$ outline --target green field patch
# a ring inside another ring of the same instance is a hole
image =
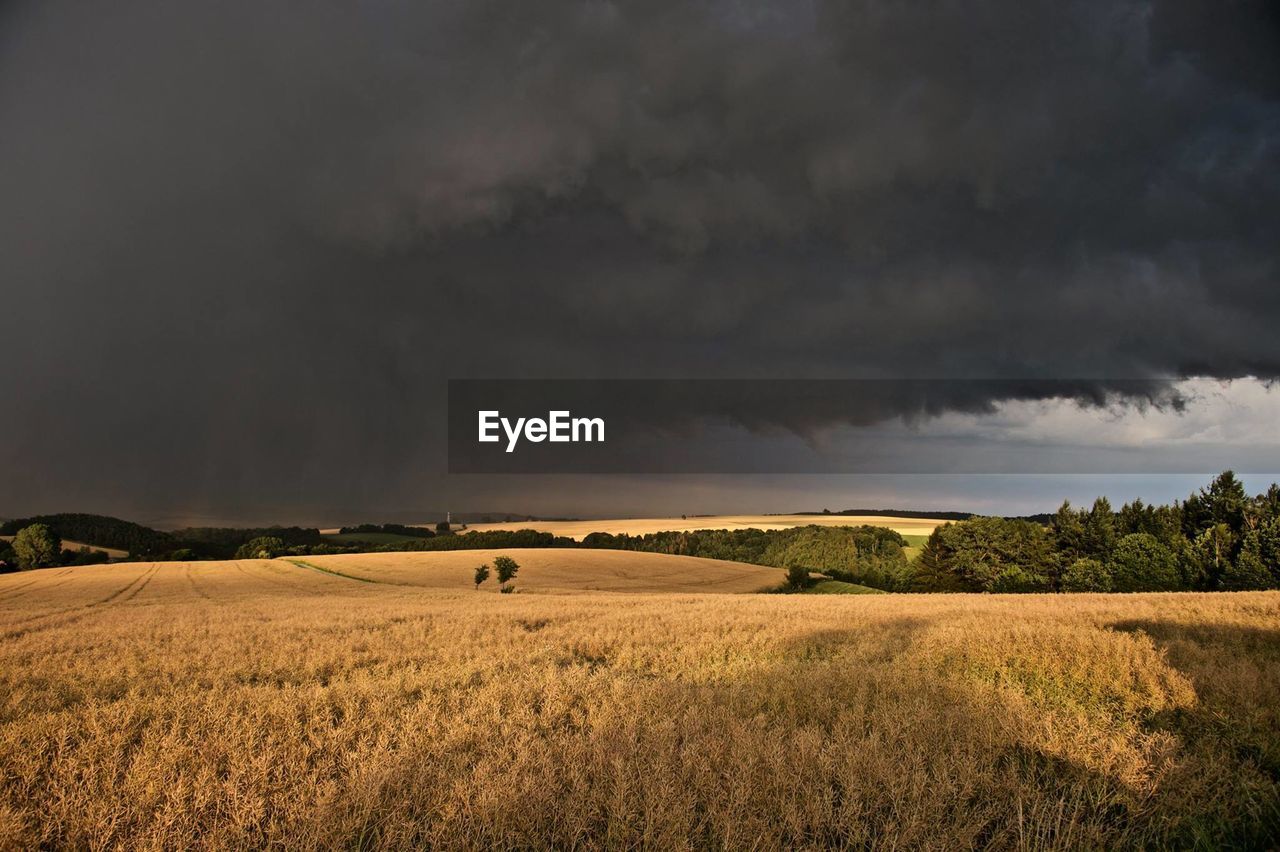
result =
[[[836,580],[824,580],[817,583],[803,592],[805,594],[887,594],[884,591],[870,587]]]

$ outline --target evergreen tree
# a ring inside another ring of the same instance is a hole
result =
[[[1267,521],[1245,535],[1238,554],[1232,563],[1223,567],[1221,582],[1222,588],[1236,590],[1280,588],[1280,516]]]
[[[1193,586],[1206,590],[1218,589],[1224,574],[1234,562],[1238,546],[1238,538],[1227,523],[1219,523],[1211,526],[1199,534],[1193,543],[1197,571],[1193,579]]]
[[[1238,535],[1243,531],[1245,515],[1250,502],[1243,485],[1233,471],[1227,470],[1214,479],[1209,486],[1190,496],[1183,506],[1184,521],[1183,528],[1188,539],[1194,540],[1209,529],[1218,525],[1225,525],[1234,534]]]
[[[1083,520],[1082,551],[1083,555],[1105,562],[1109,559],[1117,541],[1115,516],[1110,503],[1106,497],[1098,497]]]
[[[1069,500],[1065,500],[1055,514],[1052,524],[1054,546],[1063,561],[1068,564],[1080,558],[1084,550],[1084,513],[1074,509]]]
[[[1272,482],[1267,491],[1257,497],[1255,501],[1255,510],[1260,520],[1267,521],[1280,518],[1280,485]]]
[[[952,525],[945,524],[936,528],[926,541],[919,555],[913,563],[910,584],[911,590],[925,592],[951,592],[966,591],[957,575],[948,570],[947,563],[950,555],[949,550],[944,541],[944,531]]]

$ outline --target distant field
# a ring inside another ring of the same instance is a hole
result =
[[[464,590],[473,589],[474,568],[503,554],[516,559],[520,566],[515,585],[526,593],[591,591],[747,593],[779,586],[785,578],[781,569],[696,557],[623,551],[542,548],[536,549],[477,550],[429,552],[356,554],[298,557],[298,561],[344,575],[382,583],[396,583],[425,588]],[[497,582],[493,578],[481,587],[482,592],[497,593]]]
[[[782,529],[813,524],[827,526],[850,526],[869,525],[890,528],[906,536],[928,536],[943,520],[873,516],[810,515],[728,515],[707,517],[671,518],[617,519],[575,521],[539,521],[468,525],[468,531],[533,529],[580,540],[592,532],[638,535],[656,532],[739,528]]]
[[[903,548],[904,553],[908,560],[914,559],[920,552],[929,537],[929,533],[917,533],[913,534],[903,534],[903,538],[907,541],[907,546]]]
[[[560,552],[516,552],[530,595],[471,592],[468,567],[487,553],[474,552],[310,558],[362,580],[275,560],[89,566],[0,575],[0,848],[759,848],[1275,848],[1280,842],[1280,593],[1101,595],[741,595],[582,592],[588,584],[679,585],[654,566],[676,564],[713,581],[719,563],[643,554]]]

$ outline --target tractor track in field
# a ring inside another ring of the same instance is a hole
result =
[[[67,576],[77,566],[68,566],[62,570],[35,577],[25,583],[7,590],[0,597],[0,601],[12,600],[34,591],[41,591],[47,589],[51,589],[63,584],[72,578]],[[55,578],[52,582],[40,589],[30,589],[29,587],[38,583],[47,578]],[[42,571],[47,569],[37,569]]]
[[[124,603],[132,599],[147,586],[159,570],[158,564],[130,581],[127,585],[96,601],[35,616],[15,623],[20,626],[0,634],[0,639],[9,640],[50,629],[76,623],[96,613],[99,607],[106,607]]]
[[[185,572],[185,576],[192,591],[197,595],[205,600],[212,601],[212,597],[198,585],[194,577],[192,566],[191,564],[187,564]]]
[[[20,596],[19,591],[39,582],[42,578],[37,577],[26,582],[12,587],[2,594],[0,594],[0,601]]]
[[[300,559],[284,559],[285,562],[320,573],[366,584],[412,587],[412,584],[385,580],[380,580],[343,573],[316,565]]]
[[[322,590],[302,587],[286,580],[268,575],[261,576],[253,574],[237,562],[237,568],[246,576],[257,582],[264,582],[271,586],[287,590],[292,593],[300,593],[310,595],[322,595],[326,593]]]

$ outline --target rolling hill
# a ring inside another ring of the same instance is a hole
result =
[[[475,567],[502,555],[513,558],[521,565],[515,584],[522,592],[570,592],[593,591],[622,592],[750,593],[778,586],[784,578],[780,569],[714,559],[628,551],[541,548],[525,549],[373,553],[299,557],[292,561],[357,579],[373,582],[436,589],[474,590],[472,579]],[[481,590],[496,593],[497,583],[491,579]]]

